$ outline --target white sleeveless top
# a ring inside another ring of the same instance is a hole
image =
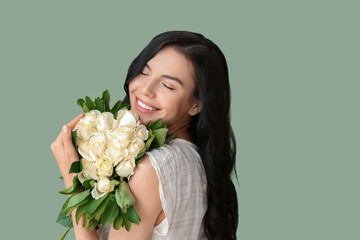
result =
[[[167,144],[166,143],[160,147],[147,152],[151,162],[158,176],[159,182],[159,192],[163,211],[166,216],[164,220],[153,228],[151,240],[161,240],[165,239],[170,240],[186,239],[203,240],[207,239],[204,232],[203,224],[203,220],[207,207],[206,187],[207,183],[205,171],[199,154],[198,153],[199,147],[185,139],[175,138]],[[97,231],[101,240],[107,240],[109,231],[111,224],[104,228],[100,227]]]

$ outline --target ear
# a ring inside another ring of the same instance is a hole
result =
[[[189,109],[188,114],[192,116],[194,116],[200,112],[201,110],[201,104],[199,100],[196,100],[196,103]]]

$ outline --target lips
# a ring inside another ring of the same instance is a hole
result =
[[[152,107],[156,109],[157,110],[161,110],[155,106],[151,104],[136,96],[136,101],[140,100],[141,102],[150,107]]]

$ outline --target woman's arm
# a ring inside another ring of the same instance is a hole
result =
[[[155,170],[153,167],[147,154],[145,154],[142,161],[136,165],[136,168],[129,181],[129,186],[131,191],[135,198],[135,202],[134,206],[138,213],[141,219],[139,225],[133,224],[130,231],[128,233],[124,227],[116,231],[111,225],[109,235],[109,240],[132,239],[137,240],[150,239],[156,220],[162,209],[162,207],[159,192],[159,181]],[[83,116],[83,114],[81,114],[66,125],[68,130],[62,130],[55,141],[51,144],[51,148],[59,166],[66,188],[70,187],[75,173],[70,174],[68,173],[72,163],[79,160],[77,152],[72,142],[71,130],[75,127],[77,123]],[[75,235],[77,240],[100,240],[95,229],[89,232],[87,228],[82,228],[83,216],[80,218],[79,225],[76,224],[75,215],[76,209],[72,211],[72,217]]]
[[[111,226],[109,233],[109,240],[131,239],[136,240],[149,240],[151,236],[156,220],[162,209],[162,207],[159,192],[159,183],[156,171],[155,170],[150,161],[149,156],[145,154],[142,161],[137,164],[134,172],[129,181],[129,186],[131,191],[134,196],[135,200],[134,206],[138,213],[141,220],[140,225],[132,224],[130,231],[128,233],[124,227],[116,230]]]
[[[79,223],[77,226],[75,216],[77,208],[73,210],[71,214],[72,216],[72,220],[74,229],[75,237],[76,240],[99,240],[99,238],[95,229],[89,232],[87,228],[82,227],[83,223],[83,220],[84,216],[81,216],[80,220],[79,218]],[[73,183],[72,182],[72,178],[77,174],[75,173],[71,174],[69,174],[71,177],[64,178],[66,188],[70,187]]]
[[[80,115],[67,124],[66,123],[67,131],[64,127],[56,139],[51,145],[51,149],[56,159],[62,175],[64,179],[66,189],[72,185],[72,180],[75,174],[75,173],[69,174],[69,170],[73,162],[79,160],[78,154],[72,142],[72,138],[71,131],[75,127],[77,123],[83,116],[81,113]],[[94,228],[91,232],[87,232],[87,228],[82,228],[83,217],[80,218],[79,225],[76,224],[75,217],[76,209],[72,211],[72,217],[75,235],[77,240],[100,240]]]

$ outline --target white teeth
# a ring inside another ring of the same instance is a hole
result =
[[[143,108],[153,111],[157,109],[148,106],[138,100],[138,104]]]

